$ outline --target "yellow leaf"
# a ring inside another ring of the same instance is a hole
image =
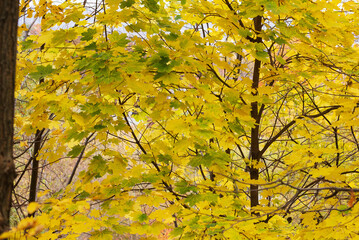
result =
[[[38,193],[38,197],[40,197],[44,196],[50,192],[49,190],[44,190],[46,191],[42,191]]]
[[[0,239],[7,239],[13,237],[14,237],[15,234],[12,232],[4,232],[6,233],[2,233],[0,236]]]
[[[33,214],[39,207],[39,204],[35,202],[31,202],[28,206],[27,209],[29,214]]]

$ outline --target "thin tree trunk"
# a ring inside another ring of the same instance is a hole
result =
[[[31,180],[30,185],[29,202],[33,202],[36,201],[37,190],[38,176],[39,162],[37,158],[38,155],[41,147],[42,137],[43,133],[45,129],[41,129],[43,130],[37,130],[35,135],[34,150],[31,158],[32,162]],[[34,216],[34,213],[30,215],[30,216]]]
[[[255,166],[260,160],[259,137],[259,133],[260,115],[258,111],[258,102],[251,102],[251,118],[255,119],[256,123],[255,127],[251,129],[251,148],[250,155],[252,160],[252,164],[250,167],[250,178],[254,180],[258,180],[259,176],[259,169]],[[261,61],[256,59],[254,65],[253,75],[252,82],[252,94],[253,96],[257,95],[257,91],[259,84]],[[253,185],[253,183],[250,187],[250,196],[251,208],[257,206],[259,203],[258,185]],[[254,25],[256,33],[259,34],[261,30],[262,26],[261,27],[261,22],[262,16],[258,16],[254,18]],[[258,44],[263,40],[259,37],[255,39]]]
[[[15,103],[14,99],[15,81],[16,58],[17,38],[17,33],[18,11],[19,4],[17,0],[0,0],[0,234],[9,229],[9,222],[11,202],[11,196],[15,174],[15,168],[13,158],[13,139],[14,107]]]
[[[29,203],[32,202],[36,201],[37,190],[38,180],[39,162],[37,158],[40,150],[41,148],[43,134],[45,130],[45,129],[40,130],[38,129],[35,134],[34,147],[33,153],[31,157],[30,161],[32,161],[31,178],[29,196]],[[43,83],[44,82],[44,78],[39,79],[39,84]],[[36,214],[34,213],[30,214],[29,215],[29,216],[33,216]]]

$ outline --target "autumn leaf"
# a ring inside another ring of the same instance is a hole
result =
[[[40,205],[36,202],[33,202],[29,203],[29,204],[27,208],[29,214],[33,214],[39,207]]]

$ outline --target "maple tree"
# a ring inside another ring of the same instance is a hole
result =
[[[23,139],[33,136],[32,156],[22,169],[23,174],[32,161],[33,181],[28,216],[3,237],[18,236],[24,234],[42,239],[75,238],[85,234],[90,239],[109,239],[130,234],[156,239],[162,234],[174,239],[347,239],[357,237],[356,222],[359,211],[356,195],[358,191],[359,144],[357,139],[358,73],[358,3],[350,1],[261,0],[257,1],[199,0],[163,1],[151,0],[97,1],[93,3],[73,1],[54,2],[41,0],[21,2],[20,8],[24,19],[41,18],[41,33],[29,36],[29,25],[21,25],[16,95],[20,102],[16,116],[16,138],[22,143],[17,151],[25,152],[32,148]],[[64,180],[67,186],[57,192],[51,189],[38,193],[37,169],[59,161],[69,165],[75,161]]]

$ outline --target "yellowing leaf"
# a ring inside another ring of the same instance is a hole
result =
[[[39,203],[35,202],[31,202],[31,204],[30,202],[27,208],[29,214],[33,214],[39,207],[40,206]]]

